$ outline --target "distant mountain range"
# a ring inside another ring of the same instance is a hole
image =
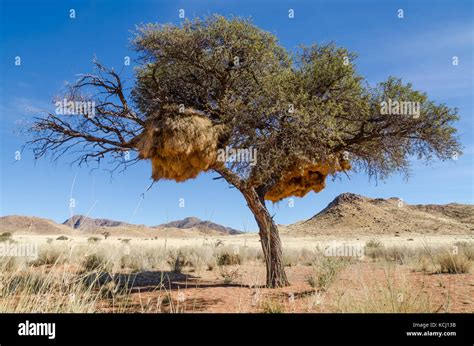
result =
[[[182,220],[178,220],[156,226],[152,226],[149,228],[154,228],[161,229],[166,228],[189,229],[197,229],[205,233],[207,231],[215,231],[221,234],[231,234],[231,235],[244,233],[241,231],[214,223],[210,221],[204,221],[196,217],[188,217]],[[63,225],[69,226],[75,229],[89,230],[97,228],[118,227],[137,227],[137,225],[108,219],[98,219],[92,218],[82,215],[76,215],[63,222]],[[147,226],[141,225],[142,228]]]
[[[474,235],[474,206],[470,205],[453,203],[444,205],[410,205],[395,197],[386,199],[380,198],[371,198],[349,193],[344,193],[338,196],[321,211],[309,219],[285,226],[279,226],[283,233],[297,235],[331,235],[348,236],[369,234],[392,235],[398,236],[402,233],[433,234],[470,234]],[[12,215],[0,217],[0,232],[39,234],[99,234],[107,231],[113,235],[122,236],[152,237],[165,235],[175,237],[192,237],[198,235],[236,235],[244,233],[238,230],[194,217],[190,217],[154,226],[136,225],[124,222],[100,218],[96,219],[81,215],[76,215],[59,224],[51,220],[36,217]]]
[[[82,215],[75,215],[60,224],[48,219],[26,216],[11,215],[9,216],[0,217],[0,232],[4,232],[38,234],[69,234],[102,233],[106,231],[116,235],[131,236],[142,236],[147,237],[160,236],[166,234],[170,236],[184,236],[184,237],[196,235],[235,235],[244,233],[238,230],[194,217],[189,217],[182,220],[178,220],[168,223],[155,226],[136,225],[120,221],[100,218],[93,218]]]

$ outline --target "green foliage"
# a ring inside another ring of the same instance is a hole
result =
[[[141,55],[143,64],[138,68],[136,87],[132,93],[136,106],[148,117],[170,116],[160,112],[165,105],[181,104],[208,117],[216,124],[225,124],[228,128],[228,140],[220,145],[236,148],[257,148],[257,166],[239,162],[230,163],[231,168],[254,185],[271,187],[287,170],[303,160],[323,162],[335,157],[347,156],[355,170],[362,170],[381,179],[396,170],[408,174],[408,158],[412,156],[429,159],[435,156],[448,160],[454,153],[462,153],[452,123],[458,119],[456,110],[429,100],[426,94],[413,89],[411,85],[393,77],[371,89],[356,72],[354,62],[357,55],[332,43],[302,47],[293,55],[280,46],[275,36],[253,25],[249,19],[210,16],[202,20],[186,21],[182,26],[150,24],[139,27],[133,44]],[[415,116],[408,114],[384,114],[381,104],[390,100],[419,104],[419,114]]]

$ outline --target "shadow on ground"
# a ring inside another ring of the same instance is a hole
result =
[[[173,290],[192,288],[205,288],[228,287],[235,287],[252,288],[248,285],[244,285],[236,283],[214,283],[203,281],[197,276],[169,271],[144,271],[140,272],[127,274],[120,273],[111,275],[110,273],[104,272],[93,273],[86,276],[84,282],[88,285],[92,285],[98,288],[112,282],[118,287],[124,288],[130,291],[130,293],[155,291],[160,289]]]

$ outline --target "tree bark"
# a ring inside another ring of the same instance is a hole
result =
[[[255,187],[248,186],[235,174],[223,166],[214,168],[216,172],[220,174],[227,182],[237,188],[243,195],[246,200],[248,205],[254,216],[259,228],[259,233],[266,266],[266,286],[272,288],[288,286],[289,284],[284,268],[282,258],[282,247],[277,226],[268,211],[265,204],[264,193],[258,193]]]
[[[266,266],[266,286],[272,288],[288,286],[289,284],[284,268],[282,258],[282,247],[277,226],[268,211],[265,205],[264,196],[259,196],[254,188],[249,188],[241,190],[247,202],[249,207],[252,212],[259,227],[259,233],[263,252]]]

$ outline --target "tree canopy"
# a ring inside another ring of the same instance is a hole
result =
[[[228,19],[217,15],[185,22],[180,26],[169,24],[149,24],[138,27],[132,46],[140,53],[139,65],[136,71],[136,84],[131,93],[132,102],[127,100],[118,74],[97,63],[97,73],[84,75],[70,89],[67,99],[84,100],[82,89],[92,86],[100,90],[93,99],[96,103],[96,114],[93,118],[86,114],[68,115],[65,122],[55,113],[37,121],[33,131],[42,135],[35,138],[37,157],[54,150],[78,145],[91,151],[80,157],[80,162],[136,148],[134,140],[144,129],[147,118],[165,116],[164,107],[171,105],[180,105],[200,113],[216,124],[226,124],[228,137],[224,145],[234,148],[256,148],[257,164],[251,167],[248,162],[232,162],[227,165],[242,178],[270,189],[296,161],[324,162],[343,155],[350,160],[353,169],[363,169],[370,175],[382,178],[395,171],[408,172],[410,157],[430,159],[434,156],[444,160],[461,151],[452,123],[458,119],[457,110],[429,100],[426,94],[413,89],[411,85],[393,77],[371,88],[356,71],[354,61],[357,55],[332,43],[299,48],[296,52],[290,52],[280,45],[275,36],[253,25],[250,20],[239,18]],[[419,103],[419,113],[416,117],[408,114],[381,114],[381,103],[390,99],[402,102]]]
[[[371,88],[355,70],[354,62],[356,55],[332,43],[301,48],[293,53],[280,46],[275,36],[256,27],[248,20],[238,18],[230,20],[219,16],[212,16],[205,19],[185,22],[182,26],[150,24],[140,27],[134,41],[134,46],[141,55],[142,64],[137,73],[137,83],[133,95],[137,107],[148,117],[159,114],[165,104],[178,104],[200,111],[214,123],[227,125],[229,133],[228,145],[234,148],[257,148],[257,165],[251,167],[245,162],[234,162],[230,167],[244,178],[270,189],[290,167],[302,159],[314,162],[325,162],[336,156],[344,155],[349,158],[354,169],[362,168],[370,175],[382,178],[395,171],[407,172],[411,156],[428,159],[434,156],[445,160],[460,150],[452,123],[458,118],[456,110],[429,100],[426,94],[413,89],[411,85],[393,77]],[[419,103],[419,114],[381,114],[381,103],[388,100],[403,102]]]

